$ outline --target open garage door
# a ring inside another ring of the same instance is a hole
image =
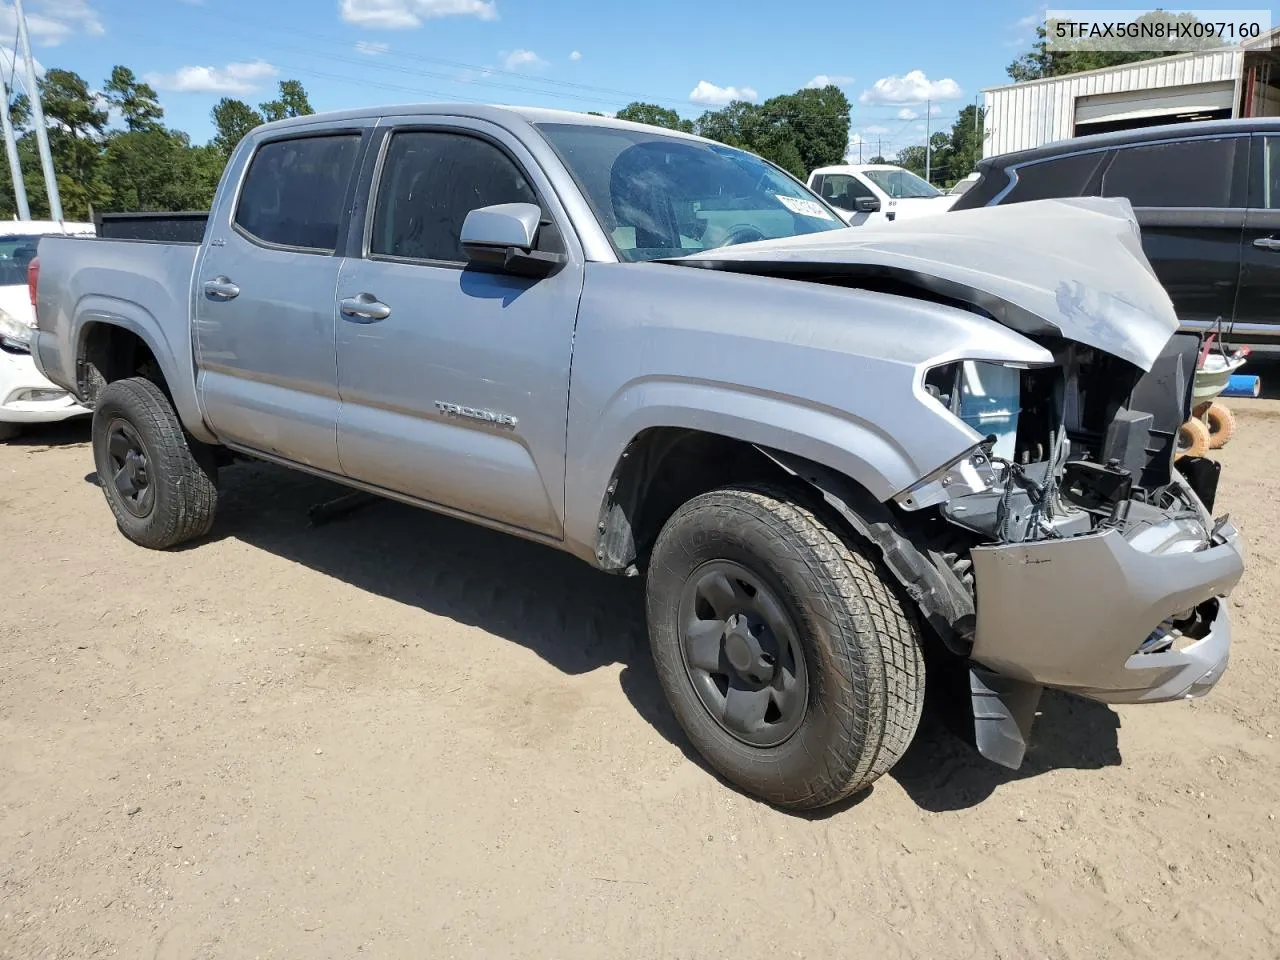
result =
[[[1075,106],[1075,136],[1185,121],[1227,118],[1231,116],[1234,96],[1234,81],[1222,82],[1093,95],[1078,97]]]

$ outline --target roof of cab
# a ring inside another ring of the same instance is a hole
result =
[[[380,106],[319,113],[267,123],[257,128],[257,135],[297,127],[307,127],[332,122],[388,117],[439,116],[461,117],[486,120],[506,127],[547,123],[566,123],[587,126],[606,127],[653,133],[702,142],[713,142],[692,134],[613,118],[557,109],[468,103],[442,102]]]

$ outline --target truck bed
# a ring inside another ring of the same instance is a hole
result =
[[[84,400],[84,392],[77,368],[77,352],[93,323],[108,322],[137,334],[152,350],[174,395],[175,404],[186,423],[198,423],[202,420],[196,404],[194,359],[189,332],[193,270],[201,250],[200,244],[51,236],[42,238],[38,246],[39,278],[36,312],[38,329],[33,337],[33,354],[37,366],[47,378]]]

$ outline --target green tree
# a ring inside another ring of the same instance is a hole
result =
[[[113,68],[110,78],[104,86],[105,99],[120,111],[127,130],[134,132],[161,128],[164,112],[157,99],[156,91],[148,84],[138,80],[131,69],[118,65]]]
[[[759,105],[736,100],[719,110],[704,112],[696,122],[695,129],[700,135],[757,153],[803,180],[816,167],[840,162],[846,153],[850,126],[848,100],[838,87],[830,86],[820,89],[807,89],[774,97]]]
[[[1069,43],[1067,49],[1061,49],[1061,44],[1055,44],[1055,50],[1048,49],[1048,32],[1054,23],[1038,26],[1036,33],[1037,38],[1030,51],[1021,55],[1006,67],[1009,77],[1016,82],[1036,80],[1090,70],[1111,67],[1170,55],[1170,51],[1142,49],[1143,43],[1151,43],[1138,38],[1126,39],[1122,49],[1092,50],[1078,41]],[[1163,10],[1154,10],[1135,19],[1140,23],[1181,22],[1195,24],[1201,22],[1191,13],[1173,14]],[[1219,37],[1207,36],[1196,40],[1192,45],[1196,49],[1214,49],[1224,45],[1224,41]]]
[[[102,135],[107,125],[108,115],[91,92],[85,80],[73,71],[51,68],[39,82],[42,106],[47,119],[77,138],[89,138]]]
[[[896,164],[922,177],[925,173],[926,157],[926,148],[922,145],[913,145],[900,149],[895,160]]]
[[[692,121],[680,117],[676,111],[648,103],[640,102],[632,102],[616,113],[617,119],[645,124],[690,133],[694,132],[694,125]]]
[[[780,127],[783,135],[793,143],[801,161],[801,176],[805,178],[812,169],[842,162],[848,149],[850,126],[850,102],[838,86],[829,85],[820,89],[806,88],[791,94],[777,96],[765,102],[760,109],[770,123]]]
[[[265,102],[259,105],[262,116],[269,122],[295,117],[310,115],[314,112],[302,83],[296,80],[279,81],[279,94],[276,100]]]
[[[870,164],[884,164],[888,163],[885,157],[880,155],[876,155],[871,158],[868,162]]]
[[[216,132],[211,144],[221,152],[224,157],[228,157],[241,140],[253,129],[264,122],[264,118],[248,104],[237,99],[223,98],[212,109],[211,113]]]
[[[946,178],[952,181],[961,179],[974,170],[978,162],[982,157],[983,131],[983,114],[975,105],[968,105],[962,109],[953,124],[949,139],[949,157],[950,165]]]
[[[171,211],[208,208],[225,160],[219,151],[211,147],[193,147],[187,134],[158,128],[119,132],[109,138],[104,149],[102,176],[113,208],[132,211]],[[217,158],[211,163],[210,152]]]

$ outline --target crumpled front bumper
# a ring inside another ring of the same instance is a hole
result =
[[[1228,663],[1230,639],[1227,605],[1217,599],[1228,595],[1243,574],[1243,546],[1236,530],[1228,521],[1196,549],[1159,553],[1140,550],[1116,530],[1064,539],[975,548],[972,552],[977,614],[972,660],[1004,677],[1072,692],[1111,703],[1167,701],[1204,695],[1220,679]],[[1208,632],[1184,648],[1152,653],[1135,652],[1167,619],[1197,608],[1210,624]]]

